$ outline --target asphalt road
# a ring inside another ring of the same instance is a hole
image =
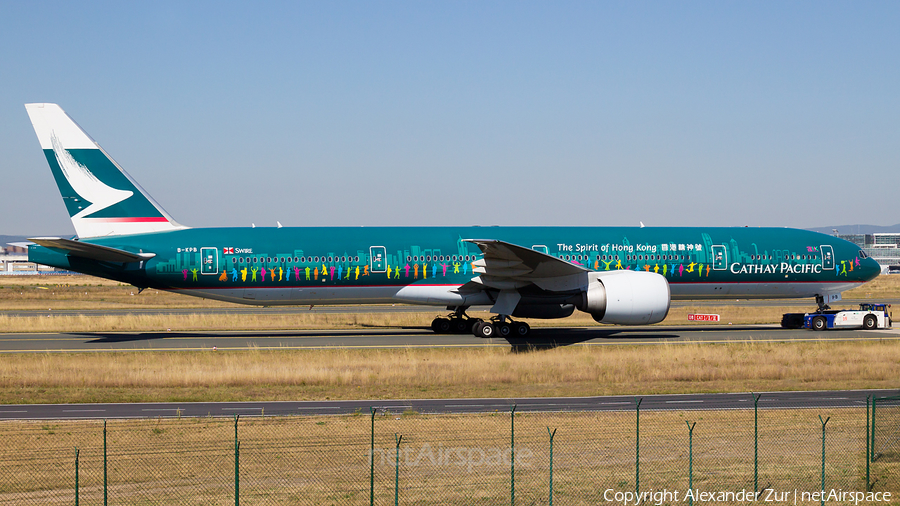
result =
[[[900,340],[900,328],[870,331],[856,330],[836,330],[821,332],[782,329],[775,325],[757,325],[737,326],[712,325],[708,326],[596,327],[574,328],[534,328],[527,339],[479,339],[470,334],[454,335],[438,335],[424,328],[388,329],[245,331],[52,333],[40,334],[0,334],[0,353],[112,351],[164,351],[274,349],[378,348],[434,347],[552,347],[578,344],[593,345],[650,345],[684,343],[789,342],[833,340],[837,341]]]
[[[373,407],[380,413],[398,414],[408,411],[420,413],[464,413],[509,412],[514,404],[517,412],[617,411],[634,411],[636,396],[605,396],[600,397],[444,399],[366,400],[283,402],[150,403],[36,405],[0,405],[0,420],[151,418],[192,417],[208,416],[221,417],[243,416],[368,414]],[[759,409],[812,408],[822,409],[864,407],[867,395],[892,396],[900,395],[900,390],[858,390],[852,391],[775,392],[759,394]],[[733,394],[695,394],[642,396],[641,411],[752,409],[754,400],[751,393]]]

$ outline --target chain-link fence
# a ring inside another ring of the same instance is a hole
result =
[[[875,396],[871,401],[872,425],[871,429],[872,439],[872,460],[878,460],[882,462],[900,462],[900,396],[891,396],[881,397]]]
[[[795,502],[820,503],[813,494],[821,490],[859,493],[900,492],[899,463],[868,459],[872,424],[868,408],[788,409],[756,409],[757,397],[748,397],[745,409],[711,410],[652,410],[639,399],[614,411],[516,413],[511,409],[483,414],[424,414],[377,409],[348,416],[305,416],[234,418],[178,418],[96,421],[2,422],[0,429],[0,504],[520,504],[632,504],[693,503]],[[846,495],[830,504],[854,502]],[[732,495],[700,496],[699,492]]]

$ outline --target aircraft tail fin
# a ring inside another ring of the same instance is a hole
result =
[[[44,104],[38,103],[25,106],[79,238],[134,234],[175,230],[187,228],[179,224],[154,200],[92,139],[56,104]]]

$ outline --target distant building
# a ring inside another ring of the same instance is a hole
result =
[[[856,244],[869,256],[876,260],[882,267],[882,273],[886,272],[892,266],[900,266],[900,233],[847,234],[834,233],[839,238],[847,240]]]

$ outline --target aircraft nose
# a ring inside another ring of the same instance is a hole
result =
[[[881,272],[881,266],[877,261],[872,258],[867,258],[863,260],[862,265],[864,268],[865,275],[867,280],[873,279],[878,276]]]

